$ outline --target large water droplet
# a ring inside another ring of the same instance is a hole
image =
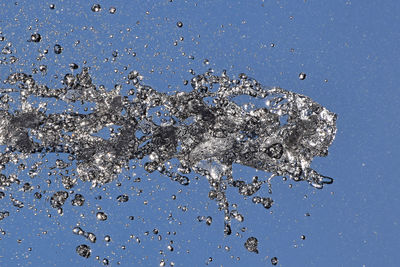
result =
[[[259,253],[258,250],[258,242],[257,238],[253,237],[249,237],[246,241],[244,245],[246,249],[250,252],[253,252],[258,254]]]
[[[89,258],[91,254],[91,250],[90,247],[84,244],[77,246],[76,249],[77,254],[85,258]]]

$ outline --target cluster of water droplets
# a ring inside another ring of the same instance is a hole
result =
[[[0,198],[4,197],[6,190],[13,184],[21,184],[16,174],[7,169],[30,157],[42,159],[30,165],[29,175],[33,178],[37,176],[43,159],[49,154],[59,156],[52,169],[64,170],[62,177],[63,190],[55,192],[50,198],[50,205],[62,215],[62,208],[69,198],[72,206],[83,206],[86,198],[79,193],[68,191],[76,185],[78,180],[90,182],[94,186],[103,185],[115,180],[130,165],[141,166],[149,173],[157,171],[184,186],[190,183],[190,173],[205,176],[210,185],[209,198],[216,201],[224,216],[225,223],[224,234],[231,235],[231,219],[241,222],[245,219],[237,209],[232,210],[226,192],[228,188],[236,188],[239,194],[245,197],[251,196],[254,203],[261,204],[268,210],[274,202],[270,197],[256,195],[263,186],[267,186],[271,194],[271,179],[275,176],[281,176],[298,181],[305,181],[317,188],[322,188],[324,184],[332,183],[332,179],[317,172],[309,167],[314,156],[326,156],[336,133],[336,115],[309,98],[277,87],[268,88],[243,74],[234,80],[224,72],[219,75],[210,70],[203,74],[193,76],[190,82],[192,90],[188,92],[163,93],[142,82],[142,76],[136,71],[130,72],[126,79],[131,88],[127,94],[123,94],[122,86],[116,86],[112,91],[93,83],[89,68],[83,68],[77,75],[69,74],[64,75],[63,88],[50,88],[46,85],[40,84],[30,75],[23,73],[14,73],[5,80],[6,87],[0,90],[0,144],[2,148],[0,155]],[[263,178],[255,176],[250,183],[237,178],[232,170],[235,163],[264,171],[270,175]],[[248,251],[258,253],[256,237],[250,237],[244,244]],[[90,246],[82,244],[75,249],[77,253],[86,258],[91,255]],[[72,231],[87,238],[92,243],[96,242],[96,236],[77,227]],[[51,110],[49,100],[55,101],[57,108],[80,102],[82,108],[74,109],[70,108]],[[100,210],[95,217],[101,221],[107,220],[107,214]],[[205,221],[208,226],[212,223],[212,217],[198,216],[199,221]],[[117,200],[124,203],[129,200],[128,195],[119,195]],[[10,215],[8,211],[0,211],[0,221]],[[14,206],[22,208],[24,203],[12,198]],[[40,35],[34,34],[30,37],[32,42],[40,41]],[[32,190],[30,183],[26,182],[23,187],[24,192]],[[62,47],[55,44],[54,53],[62,53]],[[109,138],[101,134],[104,129],[110,129]],[[92,9],[95,13],[101,9],[94,5]],[[34,196],[39,199],[43,196],[37,191]]]

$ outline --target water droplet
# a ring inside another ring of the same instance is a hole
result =
[[[35,33],[31,35],[31,41],[34,42],[40,42],[41,40],[41,35],[39,33]]]
[[[84,202],[85,202],[85,197],[84,199],[83,195],[79,194],[76,194],[73,200],[71,200],[71,204],[74,206],[83,206]]]
[[[183,27],[183,24],[180,20],[179,22],[178,20],[177,25],[179,28]]]
[[[301,80],[305,80],[306,76],[306,74],[302,72],[299,74],[299,79]]]
[[[91,232],[87,233],[87,238],[91,243],[95,243],[97,238],[96,239],[96,235],[93,233],[89,233]]]
[[[54,208],[61,208],[64,204],[69,195],[68,192],[64,191],[59,191],[55,193],[54,193],[50,199],[51,206]]]
[[[271,261],[272,265],[277,265],[278,263],[278,258],[277,257],[273,257],[272,259],[271,257]]]
[[[54,53],[57,54],[61,54],[63,50],[63,46],[62,48],[61,45],[57,44],[55,45],[54,46]]]
[[[249,237],[246,241],[244,245],[246,249],[250,252],[253,252],[258,254],[259,253],[258,250],[258,242],[257,238],[253,237]]]
[[[69,67],[71,70],[75,70],[78,69],[79,66],[75,63],[71,63],[70,62]]]
[[[117,198],[118,201],[121,202],[127,202],[129,200],[129,196],[125,194],[121,195],[120,194]]]
[[[100,4],[94,4],[91,8],[92,11],[94,12],[98,12],[102,9],[101,8]]]
[[[40,71],[45,73],[47,70],[47,66],[45,65],[40,65],[39,68]]]
[[[116,10],[116,8],[114,7],[110,7],[109,12],[111,14],[115,14]]]
[[[7,211],[2,211],[4,212],[0,212],[0,221],[9,216],[9,212]]]
[[[79,227],[74,227],[73,229],[73,233],[77,235],[84,235],[85,232]]]
[[[77,246],[76,249],[77,254],[85,258],[89,258],[91,254],[91,250],[90,247],[84,244]]]
[[[107,220],[108,216],[103,212],[97,212],[96,216],[97,220],[103,221]]]

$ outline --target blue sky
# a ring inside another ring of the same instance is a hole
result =
[[[269,212],[232,191],[227,191],[232,203],[237,203],[245,218],[243,223],[233,223],[233,236],[223,237],[223,214],[218,211],[216,203],[208,199],[208,182],[201,177],[184,187],[157,173],[147,175],[140,167],[125,174],[135,176],[130,180],[120,176],[121,187],[112,182],[101,188],[90,189],[90,184],[79,182],[75,190],[85,195],[87,205],[80,207],[65,206],[63,216],[59,216],[46,200],[47,194],[40,200],[34,199],[33,192],[23,194],[16,185],[5,192],[23,199],[25,206],[18,213],[7,198],[0,200],[0,211],[9,210],[11,215],[0,222],[5,234],[0,236],[0,266],[93,266],[102,265],[94,257],[107,258],[112,266],[130,266],[134,265],[155,266],[164,258],[168,267],[172,261],[177,266],[204,266],[211,256],[210,266],[271,266],[270,257],[278,257],[280,266],[397,266],[399,262],[399,178],[400,121],[398,115],[400,102],[399,77],[400,4],[395,1],[279,1],[106,1],[91,2],[75,1],[3,1],[0,5],[0,31],[5,40],[0,43],[1,48],[11,41],[13,54],[20,59],[14,64],[0,65],[2,81],[11,73],[19,71],[31,73],[32,68],[47,65],[47,76],[35,75],[37,81],[56,88],[62,87],[61,80],[70,71],[69,64],[76,63],[79,67],[88,66],[95,83],[110,89],[132,70],[138,70],[144,77],[144,82],[162,91],[187,90],[182,81],[191,79],[190,68],[199,74],[212,67],[218,74],[225,68],[232,77],[243,72],[266,86],[277,86],[305,95],[338,114],[338,133],[327,158],[316,158],[311,167],[336,180],[322,190],[314,189],[304,182],[283,181],[277,177],[272,182],[274,205]],[[47,170],[31,183],[51,191],[61,187],[60,179],[53,179],[51,186],[46,186]],[[72,229],[79,222],[82,228],[97,235],[97,243],[91,244],[83,237],[72,234]],[[260,254],[246,252],[243,244],[249,236],[258,236]],[[83,243],[91,245],[93,255],[88,259],[77,256],[75,247]],[[97,221],[95,215],[99,207],[108,213],[109,219],[103,222]],[[257,173],[251,168],[241,167],[236,175],[251,177]],[[43,37],[40,43],[26,42],[35,31]],[[211,227],[197,220],[197,216],[212,216]],[[126,203],[117,203],[116,196],[127,193],[131,199]],[[54,44],[60,44],[64,50],[58,55],[53,53]],[[100,12],[91,12],[91,6],[97,3],[102,7]],[[36,59],[44,49],[50,49],[40,62]],[[298,78],[300,71],[307,74],[305,81]],[[162,241],[151,232],[158,228]],[[104,242],[104,235],[111,235],[111,243]],[[166,249],[172,239],[173,252]],[[140,184],[133,181],[134,177],[142,177]],[[108,12],[111,7],[116,7],[115,15]],[[184,24],[180,29],[176,24],[179,20]],[[30,181],[26,174],[19,179]]]

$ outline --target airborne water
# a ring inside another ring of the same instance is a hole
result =
[[[333,179],[323,175],[310,168],[310,164],[315,156],[326,156],[336,133],[336,115],[307,97],[277,87],[267,88],[244,74],[233,80],[224,72],[217,76],[211,69],[203,74],[194,76],[191,80],[192,91],[167,94],[142,83],[142,76],[135,70],[127,76],[132,88],[127,95],[123,95],[118,87],[111,91],[96,85],[91,76],[89,68],[84,67],[77,75],[66,74],[62,88],[51,88],[35,81],[32,76],[24,73],[14,73],[5,80],[8,86],[1,91],[1,118],[0,143],[3,147],[0,157],[2,171],[10,174],[1,174],[0,185],[4,192],[13,184],[23,184],[24,191],[31,191],[29,181],[21,181],[11,168],[28,158],[39,156],[39,160],[32,164],[30,174],[32,178],[38,175],[40,167],[49,155],[62,155],[51,169],[61,172],[64,189],[51,194],[50,205],[62,215],[65,202],[70,199],[73,206],[83,206],[86,198],[73,190],[78,179],[96,186],[105,185],[115,180],[124,168],[142,167],[149,173],[158,172],[185,186],[191,182],[187,175],[194,172],[208,180],[210,188],[208,196],[214,200],[223,214],[225,223],[224,234],[232,234],[231,220],[244,221],[244,216],[232,208],[225,192],[230,187],[237,188],[238,193],[245,197],[252,196],[253,203],[260,203],[269,210],[274,202],[270,196],[255,195],[265,185],[272,192],[270,180],[275,176],[282,176],[297,181],[304,181],[316,188],[322,188],[324,184],[332,183]],[[255,177],[248,183],[234,176],[232,164],[240,164],[270,173],[266,178]],[[76,110],[69,108],[52,112],[47,107],[49,99],[56,99],[53,105],[62,106],[71,103],[92,104],[90,109]],[[256,237],[251,237],[244,243],[248,251],[258,253]],[[76,248],[78,254],[84,257],[90,257],[91,248],[83,243]],[[85,236],[92,244],[97,240],[94,234],[78,229],[75,233]],[[100,211],[95,215],[98,221],[107,221],[107,213]],[[120,202],[128,202],[129,196],[121,195],[116,199]],[[108,138],[98,134],[108,128],[110,133]],[[0,219],[9,216],[9,211],[2,211]],[[24,207],[17,199],[13,199],[14,205]],[[206,224],[211,225],[211,217]]]
[[[56,88],[47,78],[46,73],[52,71],[50,66],[41,64],[30,73],[16,70],[9,76],[0,77],[3,81],[0,90],[0,201],[0,222],[6,222],[21,209],[33,209],[36,215],[65,219],[64,215],[73,209],[81,218],[92,217],[97,225],[91,225],[79,222],[69,225],[70,229],[59,228],[65,234],[81,238],[74,246],[77,257],[96,259],[104,265],[120,262],[98,256],[95,246],[101,242],[113,243],[114,236],[97,230],[97,226],[106,223],[112,218],[112,211],[89,201],[93,197],[100,202],[104,196],[82,189],[86,186],[105,191],[112,186],[121,186],[121,182],[129,184],[130,190],[118,193],[114,200],[121,207],[135,208],[132,202],[144,192],[138,185],[147,178],[158,175],[169,179],[180,187],[198,186],[197,181],[202,179],[208,183],[208,193],[204,202],[217,206],[220,211],[220,217],[197,214],[195,218],[207,227],[220,227],[220,235],[231,236],[247,230],[243,223],[247,220],[241,207],[229,199],[228,190],[234,191],[246,201],[252,203],[263,211],[275,209],[272,181],[275,177],[306,183],[318,189],[333,182],[332,178],[321,174],[310,167],[314,157],[325,157],[336,133],[336,115],[306,96],[277,87],[268,87],[242,73],[235,77],[225,71],[208,70],[196,76],[191,69],[192,78],[184,83],[190,87],[188,91],[179,90],[168,92],[144,82],[145,75],[134,68],[123,77],[124,85],[118,84],[112,89],[105,86],[107,77],[95,77],[98,67],[69,63],[70,72],[57,77],[63,84]],[[266,254],[259,247],[264,241],[254,232],[241,239],[241,249],[247,254]],[[11,64],[18,60],[11,42],[5,42],[2,47],[3,65]],[[177,234],[174,230],[162,235],[157,225],[143,234],[158,241]],[[94,16],[108,10],[109,14],[119,13],[117,8],[91,3],[88,9]],[[29,46],[43,43],[47,36],[33,30],[26,38]],[[257,175],[245,180],[234,172],[235,166],[257,170]],[[39,57],[50,52],[63,57],[66,51],[61,43],[54,42]],[[165,247],[169,252],[182,253],[186,250],[171,239]],[[140,235],[131,233],[128,239],[145,246]],[[129,222],[146,221],[133,212],[129,217]],[[31,205],[32,200],[36,203],[45,203],[50,210],[41,209]],[[185,28],[188,23],[177,20],[173,26],[179,29]],[[278,257],[267,255],[272,265],[278,265]],[[181,212],[190,209],[185,205],[178,205]],[[118,58],[120,52],[114,50],[111,58]],[[147,174],[138,176],[134,172],[140,169]],[[298,79],[305,80],[306,74],[301,72]],[[85,207],[92,211],[85,214],[81,210]],[[165,266],[167,260],[162,259],[159,266]],[[120,250],[130,250],[124,243]],[[181,196],[173,194],[173,201]],[[167,220],[174,220],[170,212]],[[9,199],[11,205],[2,205]],[[214,260],[210,256],[207,265]],[[134,58],[137,53],[129,51]],[[207,58],[203,64],[210,64]],[[50,9],[56,9],[52,3]]]

